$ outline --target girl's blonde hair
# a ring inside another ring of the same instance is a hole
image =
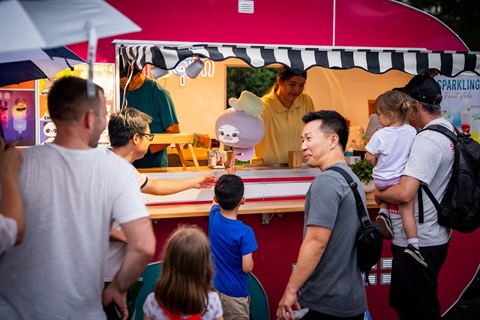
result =
[[[180,227],[173,232],[167,241],[163,252],[162,274],[155,287],[155,297],[158,303],[173,314],[182,315],[187,315],[202,314],[207,311],[208,301],[208,293],[213,290],[211,284],[213,273],[209,243],[207,236],[198,226],[185,226]]]
[[[398,90],[391,90],[379,95],[375,102],[375,109],[380,111],[384,113],[392,112],[396,114],[401,118],[404,123],[406,122],[410,114],[411,110],[413,106],[413,99],[406,94]]]

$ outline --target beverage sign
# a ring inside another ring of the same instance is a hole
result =
[[[463,73],[453,78],[442,76],[438,76],[434,79],[439,83],[442,93],[443,99],[441,104],[442,116],[463,132],[471,135],[473,139],[480,142],[479,138],[480,130],[480,79],[479,75]]]

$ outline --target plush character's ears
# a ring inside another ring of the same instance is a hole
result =
[[[254,117],[258,117],[263,111],[263,103],[261,99],[254,94],[248,91],[243,91],[238,99],[234,98],[230,98],[228,102],[230,106],[236,110],[245,112],[247,114]]]

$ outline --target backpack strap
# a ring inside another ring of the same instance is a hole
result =
[[[455,153],[455,163],[458,159],[458,152],[456,152],[457,148],[458,136],[462,133],[453,125],[456,135],[450,130],[444,126],[437,124],[426,127],[417,133],[418,134],[423,131],[428,130],[438,132],[446,136],[454,143]],[[438,208],[439,204],[438,200],[435,197],[429,188],[425,185],[421,184],[418,190],[419,219],[419,223],[424,223],[424,212],[422,191],[423,189],[427,195],[436,208]]]
[[[357,211],[360,221],[364,228],[367,228],[371,226],[371,222],[366,212],[364,204],[362,200],[358,191],[358,185],[347,172],[343,169],[339,167],[331,167],[326,170],[332,170],[337,172],[341,174],[345,179],[349,185],[355,197]]]

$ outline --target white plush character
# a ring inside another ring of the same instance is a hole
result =
[[[51,121],[47,121],[49,122],[44,122],[44,126],[43,131],[45,135],[46,138],[44,142],[41,143],[43,144],[49,144],[54,142],[57,132],[57,130],[55,124]]]
[[[259,116],[263,110],[263,103],[261,99],[252,93],[247,91],[243,91],[239,99],[229,98],[229,104],[232,108],[225,110],[218,118],[215,125],[217,139],[225,145],[233,148],[235,158],[241,161],[248,161],[254,156],[254,146],[258,144],[263,138],[265,131],[264,122]]]
[[[234,144],[238,142],[239,140],[240,133],[236,127],[229,125],[223,125],[218,129],[218,133],[217,134],[220,141],[225,144],[225,143]]]

